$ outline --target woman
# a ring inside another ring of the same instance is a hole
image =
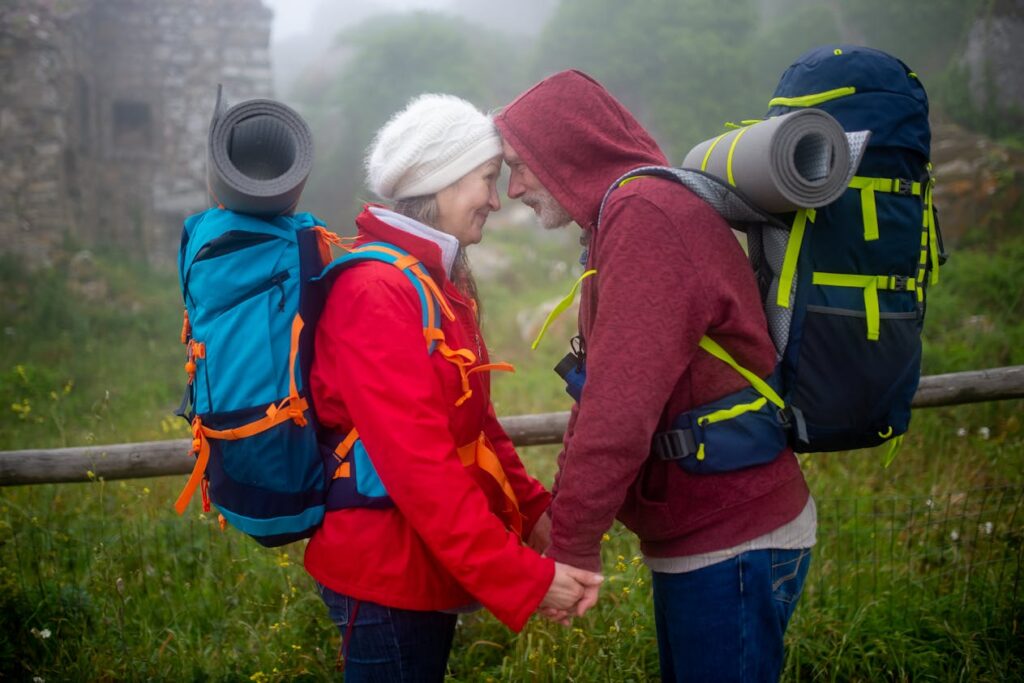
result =
[[[548,492],[526,473],[489,400],[488,354],[479,331],[474,287],[463,249],[480,241],[487,214],[500,208],[496,185],[501,163],[501,145],[492,121],[464,100],[446,95],[425,95],[413,100],[378,132],[367,158],[368,186],[394,206],[368,205],[357,219],[358,244],[386,243],[419,260],[439,294],[440,333],[425,333],[420,295],[405,271],[381,262],[360,263],[342,272],[333,285],[317,329],[311,388],[319,420],[338,435],[355,431],[391,506],[361,505],[331,511],[306,548],[305,563],[343,636],[342,651],[349,680],[442,680],[458,614],[482,604],[513,630],[520,630],[534,610],[565,615],[601,577],[553,562],[520,541],[542,550],[548,542]],[[336,478],[332,486],[349,485]]]

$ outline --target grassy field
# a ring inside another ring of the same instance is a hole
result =
[[[170,508],[184,477],[0,489],[0,677],[15,680],[173,680],[228,681],[324,680],[334,677],[338,637],[301,566],[302,545],[267,551],[193,508],[181,519]],[[1022,543],[1024,536],[1024,438],[1021,400],[917,411],[903,449],[891,467],[883,468],[881,451],[813,455],[802,460],[820,509],[819,542],[803,598],[787,636],[786,681],[909,680],[961,681],[1020,680],[1024,675]],[[53,270],[28,274],[14,259],[0,259],[4,343],[0,350],[0,450],[184,437],[184,422],[170,417],[181,392],[180,304],[174,276],[145,268],[122,256],[71,251]],[[484,612],[463,617],[450,664],[452,681],[656,681],[657,657],[647,574],[632,536],[615,526],[604,541],[606,584],[598,608],[567,630],[537,619],[515,636]],[[574,233],[549,234],[497,224],[474,259],[483,299],[485,327],[494,358],[517,364],[516,375],[495,377],[495,402],[503,415],[568,409],[568,399],[550,369],[562,354],[575,317],[566,314],[535,353],[527,349],[545,305],[565,293],[576,274]],[[955,253],[930,301],[924,364],[927,374],[1024,363],[1024,239],[1017,237]],[[551,482],[557,448],[535,447],[522,452],[527,465],[542,481]]]

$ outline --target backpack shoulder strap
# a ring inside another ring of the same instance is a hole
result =
[[[422,323],[428,346],[428,352],[433,352],[440,338],[436,333],[440,328],[441,315],[452,319],[454,315],[440,290],[417,258],[396,246],[381,242],[370,242],[362,245],[335,259],[324,268],[320,275],[313,279],[314,282],[328,283],[345,269],[357,263],[372,261],[380,262],[395,266],[405,274],[419,296],[422,314]]]
[[[647,166],[633,169],[613,182],[604,195],[600,206],[597,224],[599,228],[606,204],[615,190],[640,177],[651,176],[668,179],[686,187],[718,212],[733,228],[745,232],[749,225],[766,224],[788,230],[787,226],[776,217],[763,211],[757,207],[738,189],[730,186],[714,175],[694,169],[664,166]]]

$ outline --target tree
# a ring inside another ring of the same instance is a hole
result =
[[[725,121],[747,118],[765,110],[752,91],[751,68],[747,46],[756,32],[758,15],[753,0],[651,0],[641,3],[624,3],[611,0],[563,0],[542,34],[533,70],[541,75],[565,68],[580,68],[595,77],[628,106],[653,133],[673,161],[678,162],[693,145],[720,132]]]

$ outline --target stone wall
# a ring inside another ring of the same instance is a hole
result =
[[[25,256],[33,263],[44,263],[67,235],[84,244],[116,243],[155,262],[172,263],[184,216],[209,205],[205,190],[206,133],[218,82],[223,84],[229,103],[272,95],[269,43],[271,13],[257,0],[5,0],[0,12],[0,195],[0,249]]]
[[[1015,125],[1024,125],[1024,72],[1020,65],[1020,46],[1024,44],[1024,0],[997,0],[988,11],[982,14],[971,27],[963,60],[968,72],[968,82],[972,103],[978,111],[1005,117]]]

